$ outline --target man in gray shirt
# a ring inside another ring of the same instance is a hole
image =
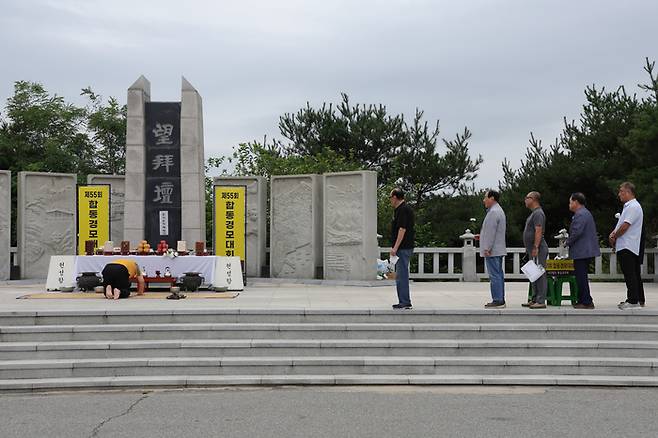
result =
[[[505,241],[506,227],[506,217],[503,210],[498,203],[500,196],[499,192],[492,190],[488,190],[483,199],[483,204],[487,209],[487,213],[483,222],[480,234],[480,256],[484,257],[490,281],[490,288],[492,300],[484,306],[487,308],[505,308],[505,287],[503,261],[506,254],[506,245]]]
[[[548,255],[548,246],[544,238],[546,217],[540,204],[540,192],[533,191],[527,194],[525,198],[525,204],[527,208],[531,210],[531,214],[527,218],[523,235],[523,242],[529,259],[533,260],[538,264],[545,268]],[[521,305],[533,309],[538,309],[547,308],[545,303],[547,292],[547,276],[545,272],[539,279],[532,283],[532,299],[526,303]]]

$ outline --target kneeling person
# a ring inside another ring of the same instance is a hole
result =
[[[143,295],[145,288],[145,282],[143,277],[136,262],[129,259],[117,259],[106,265],[102,271],[104,292],[106,298],[113,299],[128,298],[130,295],[130,289],[132,281],[137,281],[138,286],[137,295]]]

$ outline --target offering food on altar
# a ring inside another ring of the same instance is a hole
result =
[[[206,255],[205,250],[205,242],[203,241],[197,241],[195,244],[195,253],[197,256],[201,256]]]
[[[145,240],[142,240],[138,245],[137,249],[137,253],[143,255],[147,254],[151,251],[151,247],[149,243]]]
[[[165,240],[161,240],[158,244],[157,247],[157,251],[156,249],[157,254],[161,255],[165,253],[169,248],[167,243]]]

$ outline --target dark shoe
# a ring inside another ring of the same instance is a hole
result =
[[[595,307],[593,303],[588,305],[582,303],[578,303],[574,305],[573,304],[573,308],[578,309],[595,309]]]
[[[484,305],[485,308],[505,308],[506,306],[505,302],[495,301],[493,301]]]
[[[544,309],[547,307],[546,304],[534,303],[528,306],[531,309]]]
[[[412,305],[410,304],[396,304],[391,306],[394,309],[401,309],[405,310],[412,309]]]
[[[524,307],[530,307],[533,303],[534,305],[534,301],[529,301],[526,303],[522,303],[521,306]]]
[[[643,302],[641,302],[639,303],[641,307],[645,307],[645,303]]]

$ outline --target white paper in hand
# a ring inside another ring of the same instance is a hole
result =
[[[399,257],[395,255],[394,256],[390,256],[390,257],[389,261],[391,265],[395,265],[399,259]]]

